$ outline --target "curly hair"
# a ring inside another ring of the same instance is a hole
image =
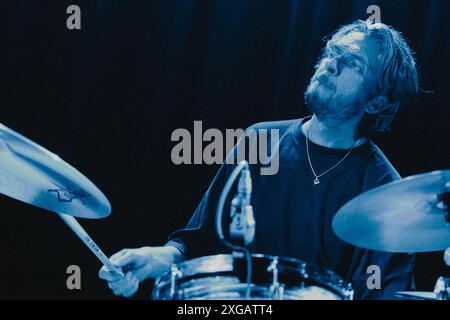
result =
[[[410,48],[402,34],[386,24],[380,23],[372,23],[369,21],[358,20],[350,24],[341,27],[333,34],[332,34],[325,47],[321,59],[328,49],[332,48],[341,38],[352,32],[361,32],[366,34],[377,42],[381,48],[378,58],[380,63],[378,72],[379,78],[374,96],[382,96],[386,97],[378,102],[384,104],[378,113],[365,113],[361,123],[360,131],[367,135],[378,132],[384,132],[389,129],[396,114],[400,107],[409,104],[417,95],[419,90],[418,79],[418,74],[414,57]]]

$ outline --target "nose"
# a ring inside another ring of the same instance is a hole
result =
[[[326,70],[332,75],[337,76],[339,72],[338,65],[338,59],[335,57],[331,58],[329,58],[326,62]]]

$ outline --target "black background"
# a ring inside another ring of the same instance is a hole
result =
[[[107,1],[38,1],[0,0],[0,122],[32,139],[59,155],[90,178],[111,199],[113,214],[104,220],[79,220],[108,255],[123,248],[163,244],[170,231],[185,225],[218,167],[204,165],[176,166],[171,163],[170,152],[175,143],[170,141],[171,132],[178,127],[193,130],[193,120],[202,120],[204,128],[244,128],[255,122],[300,117],[308,113],[303,103],[303,91],[312,74],[317,55],[324,43],[322,39],[340,25],[369,17],[365,9],[372,4],[380,5],[382,21],[403,32],[416,52],[422,88],[434,92],[420,95],[418,102],[401,110],[390,133],[374,138],[403,176],[447,168],[450,162],[450,137],[448,128],[450,91],[449,81],[450,63],[450,4],[447,0],[425,1],[306,1],[251,0]],[[0,203],[0,299],[108,299],[114,296],[96,274],[101,264],[55,215],[2,196]],[[416,280],[418,289],[430,291],[437,277],[446,272],[441,252],[417,255]],[[82,268],[82,289],[71,291],[66,288],[66,268],[73,263]],[[66,8],[71,4],[80,5],[82,13],[82,29],[71,31],[66,28]],[[150,295],[152,282],[147,281],[135,298],[146,298]]]

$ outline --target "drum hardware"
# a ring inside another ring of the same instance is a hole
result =
[[[177,279],[181,278],[182,277],[182,273],[177,267],[174,263],[171,267],[171,271],[170,290],[170,299],[173,300],[181,300],[183,299],[182,290],[179,290],[179,285],[178,287]]]
[[[433,292],[421,291],[401,291],[396,293],[400,297],[407,297],[411,299],[422,300],[446,300],[446,301],[450,300],[450,278],[441,276],[437,280]]]
[[[283,300],[284,298],[284,285],[279,283],[278,280],[278,257],[274,257],[270,265],[267,269],[268,272],[272,272],[273,276],[273,278],[272,283],[270,287],[269,292],[270,299]]]
[[[437,301],[438,300],[450,300],[450,278],[442,277],[443,276],[439,277],[435,285],[434,291],[433,292],[436,296]]]
[[[353,300],[354,296],[354,292],[353,287],[351,283],[347,283],[346,286],[346,290],[344,292],[345,296],[349,297],[348,298],[348,300]],[[342,279],[341,281],[341,285],[344,286],[345,286],[345,283]]]
[[[300,271],[302,278],[306,280],[309,277],[307,272],[306,271],[306,265],[307,267],[306,263],[302,263],[300,269]],[[305,287],[305,281],[303,281],[302,280],[301,287]]]
[[[307,267],[306,263],[302,263],[300,271],[303,277],[306,279],[308,278],[308,275],[306,271],[306,265]]]
[[[232,172],[227,180],[221,193],[218,202],[215,221],[216,225],[216,232],[220,242],[226,245],[234,251],[240,251],[245,254],[247,265],[246,279],[247,287],[247,298],[251,295],[252,260],[250,252],[245,246],[250,244],[253,241],[255,232],[255,220],[253,216],[253,211],[250,202],[252,187],[251,177],[248,162],[244,160],[240,162]],[[238,184],[238,192],[232,201],[230,214],[232,221],[230,228],[230,233],[231,239],[243,243],[243,246],[234,244],[225,239],[222,228],[222,220],[225,201],[234,183],[238,176],[240,176]]]
[[[253,276],[251,285],[247,284],[245,280],[246,268],[248,264],[245,260],[245,255],[240,257],[230,254],[221,254],[187,260],[177,265],[174,274],[171,269],[159,277],[155,282],[152,294],[152,299],[161,300],[168,300],[182,298],[188,300],[197,299],[246,300],[273,299],[296,300],[345,300],[352,299],[353,293],[350,286],[347,286],[343,278],[326,269],[317,267],[296,259],[256,254],[251,255],[252,260]],[[302,274],[307,275],[307,279],[303,278]],[[250,295],[247,288],[251,288]]]

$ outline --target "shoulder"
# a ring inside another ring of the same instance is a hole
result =
[[[272,121],[262,122],[256,123],[247,128],[246,131],[250,131],[253,130],[257,132],[259,132],[262,130],[270,131],[271,130],[279,130],[280,135],[285,133],[286,132],[297,123],[302,120],[300,119],[292,119],[288,120]]]
[[[369,146],[369,156],[368,169],[366,173],[366,178],[372,183],[376,186],[390,182],[396,180],[401,179],[400,175],[393,165],[382,151],[373,141],[369,140],[368,142]]]
[[[299,119],[290,119],[290,120],[270,121],[256,123],[247,128],[247,130],[250,129],[259,130],[264,129],[268,130],[272,129],[276,129],[285,130],[290,128],[295,122],[299,121]]]

